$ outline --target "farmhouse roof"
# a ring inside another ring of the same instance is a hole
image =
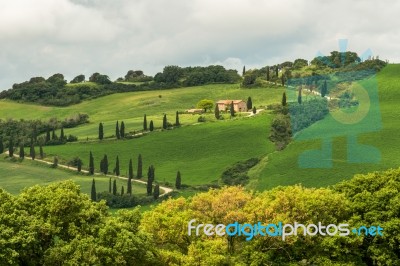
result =
[[[235,104],[237,104],[241,102],[245,102],[242,100],[220,100],[216,103],[219,104],[223,104],[227,105],[232,103],[233,102]]]

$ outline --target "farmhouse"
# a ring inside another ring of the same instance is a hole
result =
[[[232,103],[233,101],[233,104],[235,112],[243,112],[247,111],[247,106],[245,101],[241,100],[221,100],[217,102],[217,103],[219,111],[225,111],[229,110],[230,106]]]

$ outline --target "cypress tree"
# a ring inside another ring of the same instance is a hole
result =
[[[99,140],[102,140],[104,137],[104,133],[103,124],[101,123],[99,123],[99,128],[98,132],[99,130],[98,134],[99,136],[98,135]]]
[[[234,104],[232,100],[230,107],[230,113],[231,117],[234,117],[235,115]]]
[[[147,184],[147,194],[149,197],[152,193],[152,184],[153,180],[152,180],[149,178],[148,177]]]
[[[108,172],[108,168],[109,162],[108,164],[108,159],[107,155],[104,155],[103,162],[104,160],[103,168],[104,172],[102,172],[106,175]]]
[[[120,132],[119,127],[119,123],[117,120],[116,125],[116,138],[119,139],[120,139]]]
[[[121,122],[120,131],[120,137],[123,138],[125,137],[125,125],[123,121]]]
[[[285,84],[285,79],[284,75],[281,76],[281,81],[283,87]]]
[[[63,141],[65,138],[63,126],[62,128],[61,126],[60,139],[61,140]]]
[[[77,164],[77,171],[80,172],[81,172],[82,164],[82,160],[79,158],[78,157]]]
[[[154,125],[152,120],[150,121],[149,130],[152,131],[154,130]]]
[[[4,147],[3,140],[2,136],[0,136],[0,154],[4,153]]]
[[[181,189],[181,174],[179,170],[177,173],[175,185],[176,189]]]
[[[116,161],[115,172],[116,176],[119,176],[120,174],[120,167],[119,162],[119,158],[117,155]]]
[[[110,195],[112,191],[112,185],[111,178],[109,178],[109,191]]]
[[[89,174],[92,175],[94,174],[94,159],[91,151],[90,150],[89,163]]]
[[[179,115],[178,111],[176,111],[176,120],[175,124],[176,126],[180,126]]]
[[[22,159],[24,159],[25,154],[24,151],[24,145],[21,144],[20,147],[19,153],[19,157]]]
[[[247,110],[251,110],[252,108],[252,101],[251,97],[248,97],[247,102]]]
[[[133,172],[133,168],[132,159],[130,159],[129,164],[128,170],[129,168],[128,172],[128,176],[129,178],[133,178],[134,177]]]
[[[125,195],[124,194],[124,186],[122,184],[121,189],[121,196]]]
[[[12,157],[13,157],[14,148],[13,145],[14,145],[13,142],[13,138],[11,137],[9,141],[8,152],[9,150],[9,156]]]
[[[103,173],[104,173],[104,159],[105,158],[101,159],[100,164],[100,172]]]
[[[144,115],[143,126],[143,130],[146,131],[147,131],[148,127],[147,126],[147,117],[145,113]]]
[[[44,154],[42,145],[41,144],[39,145],[40,159],[43,159],[44,158]]]
[[[278,79],[279,74],[279,70],[277,65],[275,68],[275,74]]]
[[[220,118],[220,114],[218,104],[215,105],[214,115],[215,113],[215,118],[218,119]]]
[[[164,114],[163,121],[163,129],[167,129],[168,125],[167,124],[167,119],[166,114]]]
[[[154,188],[154,192],[153,195],[154,199],[158,199],[160,194],[160,188],[158,184],[156,184]]]
[[[52,165],[55,169],[58,165],[58,158],[56,155],[53,160],[53,165]]]
[[[327,93],[327,84],[326,80],[325,80],[321,89],[321,97],[325,97],[325,96]]]
[[[132,193],[132,178],[130,177],[128,177],[127,186],[127,194],[131,195]]]
[[[266,70],[267,74],[266,72],[267,75],[267,81],[270,81],[270,69],[268,65]]]
[[[92,181],[91,194],[91,199],[92,201],[96,201],[97,196],[95,195],[97,194],[96,191],[95,180],[94,177]]]
[[[143,177],[143,171],[142,173],[143,167],[142,162],[142,158],[141,154],[139,154],[138,159],[137,175],[137,178],[139,178]]]
[[[253,114],[256,114],[257,112],[257,110],[255,106],[254,106],[252,110]]]
[[[246,70],[245,65],[244,67],[243,65],[242,76],[244,76],[246,72]]]
[[[287,93],[283,92],[282,99],[282,106],[286,106],[287,104],[286,94]]]
[[[52,140],[56,140],[57,138],[57,136],[55,132],[55,128],[53,128],[52,133],[52,137],[51,138]]]
[[[117,188],[116,179],[114,179],[113,184],[113,195],[116,195],[117,193]]]
[[[298,103],[301,104],[302,104],[302,94],[301,89],[299,89],[298,96]]]
[[[46,137],[45,141],[46,143],[50,141],[50,131],[48,127],[46,130]]]
[[[30,147],[30,158],[31,156],[32,160],[35,160],[36,156],[35,147],[34,149],[34,144],[32,143]]]

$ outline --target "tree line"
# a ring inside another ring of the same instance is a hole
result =
[[[400,260],[398,210],[398,193],[400,189],[399,168],[386,171],[360,175],[328,188],[306,188],[300,185],[281,187],[262,192],[250,192],[241,187],[226,187],[197,194],[187,199],[181,197],[164,201],[145,213],[141,213],[139,209],[118,211],[115,215],[109,215],[105,201],[94,202],[71,180],[44,186],[35,186],[24,190],[18,195],[11,195],[0,188],[0,218],[2,225],[0,232],[0,257],[4,265],[87,265],[91,264],[104,265],[256,265],[397,265]],[[383,236],[368,234],[364,230],[359,234],[351,234],[347,236],[304,236],[300,227],[298,236],[289,236],[285,242],[280,237],[256,236],[250,241],[246,241],[246,236],[212,236],[188,234],[188,222],[194,218],[196,223],[227,224],[237,222],[241,224],[296,223],[307,224],[319,222],[323,225],[336,224],[349,224],[350,229],[365,226],[382,226]]]

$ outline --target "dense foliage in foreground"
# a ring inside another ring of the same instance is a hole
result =
[[[121,211],[115,216],[110,216],[104,203],[92,203],[86,195],[81,194],[78,187],[69,181],[43,187],[37,186],[27,189],[16,197],[0,190],[0,259],[3,263],[14,265],[218,265],[400,265],[400,169],[385,172],[354,176],[353,180],[345,181],[332,188],[310,189],[299,186],[280,187],[260,193],[251,193],[240,187],[228,187],[199,194],[190,199],[179,198],[166,200],[142,216],[137,209],[130,211]],[[196,219],[197,223],[228,224],[234,222],[255,224],[259,221],[263,223],[314,223],[331,224],[348,223],[352,227],[378,225],[385,229],[383,236],[318,236],[290,236],[285,242],[278,237],[256,237],[250,241],[245,241],[245,237],[188,236],[187,229],[188,221]]]

